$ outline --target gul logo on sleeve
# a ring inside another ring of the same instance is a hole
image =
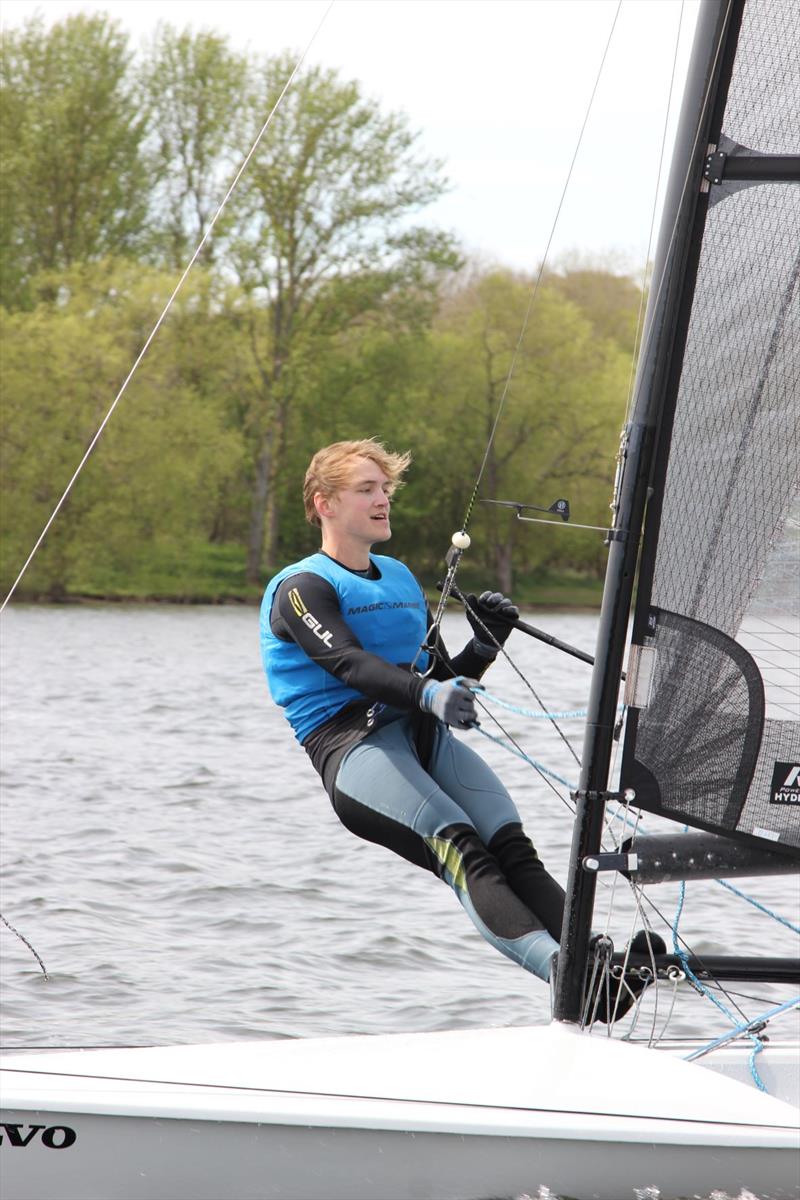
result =
[[[785,805],[800,805],[800,763],[782,762],[776,762],[773,773],[769,800],[770,804]]]
[[[292,588],[287,595],[297,616],[302,618],[307,611],[306,607],[297,588]]]
[[[295,613],[315,634],[328,648],[332,648],[332,632],[323,629],[321,624],[314,615],[309,612],[297,588],[293,588],[287,593]]]

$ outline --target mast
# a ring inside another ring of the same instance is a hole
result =
[[[638,369],[633,414],[627,433],[614,527],[612,531],[592,679],[566,893],[565,910],[553,1003],[554,1020],[578,1023],[581,1018],[597,873],[583,869],[584,859],[600,850],[620,683],[642,525],[660,424],[677,390],[708,199],[703,187],[707,150],[718,138],[745,0],[705,0],[700,11],[664,209],[645,324],[642,354]]]

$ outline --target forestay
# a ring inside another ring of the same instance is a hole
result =
[[[682,366],[676,373],[662,424],[645,527],[626,702],[632,706],[625,733],[621,786],[635,789],[637,805],[701,827],[800,853],[800,507],[797,502],[800,375],[800,191],[794,159],[768,165],[767,156],[800,154],[800,24],[793,0],[757,0],[745,6],[718,142],[709,147],[708,198]]]

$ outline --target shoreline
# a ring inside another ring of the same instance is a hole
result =
[[[194,607],[260,607],[263,591],[250,594],[138,594],[111,593],[107,594],[71,593],[58,597],[17,593],[8,607],[22,606],[47,608],[96,607],[113,605],[134,607],[155,606]],[[527,611],[542,609],[553,611],[597,612],[601,607],[602,585],[598,583],[596,598],[590,596],[590,588],[577,588],[570,594],[571,589],[546,586],[534,597],[526,588],[523,594],[515,592],[513,598],[519,607]],[[427,590],[425,595],[434,609],[440,596],[435,590]]]

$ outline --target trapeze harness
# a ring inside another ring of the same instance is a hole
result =
[[[324,783],[338,818],[356,836],[384,846],[447,882],[484,938],[519,965],[547,980],[561,927],[564,892],[547,872],[524,832],[517,808],[495,773],[443,723],[417,707],[427,678],[479,677],[491,661],[475,652],[472,641],[451,661],[439,637],[430,675],[424,679],[409,670],[432,620],[420,585],[405,565],[392,557],[372,555],[369,571],[354,571],[321,552],[282,569],[269,583],[262,603],[260,628],[262,659],[273,699],[280,705]],[[416,660],[422,671],[431,665],[425,653]]]

